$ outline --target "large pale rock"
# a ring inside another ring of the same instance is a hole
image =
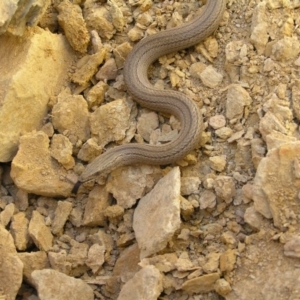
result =
[[[68,75],[67,72],[72,62],[74,55],[63,36],[51,33],[35,27],[33,30],[27,32],[24,38],[18,38],[4,34],[0,38],[0,64],[1,68],[0,89],[0,156],[0,162],[6,162],[12,160],[17,151],[19,139],[20,135],[41,127],[43,118],[47,115],[47,105],[49,98],[58,93],[66,81]]]
[[[5,296],[7,297],[3,299],[12,300],[16,299],[17,293],[21,286],[23,274],[23,264],[17,255],[17,253],[12,236],[10,234],[1,224],[0,226],[0,291],[3,291]]]
[[[292,142],[279,146],[279,147],[268,152],[267,156],[263,158],[258,167],[254,182],[253,198],[255,209],[267,218],[273,217],[275,227],[276,226],[283,230],[288,224],[297,222],[297,217],[300,213],[300,208],[298,204],[299,200],[300,176],[300,166],[299,162],[300,158],[300,142]]]
[[[94,296],[92,288],[86,283],[82,280],[73,278],[66,275],[57,271],[49,269],[42,270],[36,270],[32,272],[32,277],[35,287],[37,288],[39,299],[44,300],[49,300],[47,299],[56,300],[63,300],[71,298],[75,300],[83,300],[81,299],[89,300],[93,300]]]
[[[162,277],[158,269],[153,266],[147,266],[135,274],[133,278],[128,281],[123,287],[117,300],[129,300],[127,299],[136,300],[141,300],[139,299],[148,300],[156,300],[163,290]]]
[[[46,10],[51,1],[49,0],[27,0],[23,1],[15,0],[2,0],[0,4],[0,35],[6,31],[14,35],[20,36],[24,33],[26,26],[33,26],[37,24],[42,16]]]
[[[140,257],[143,258],[151,255],[165,248],[175,232],[179,227],[181,222],[180,217],[180,174],[179,167],[176,167],[169,172],[166,176],[159,180],[155,187],[145,196],[141,199],[134,213],[133,222],[133,227],[141,253]]]
[[[20,138],[20,143],[19,150],[12,163],[11,176],[17,186],[26,192],[46,196],[57,196],[61,195],[66,196],[70,194],[73,184],[63,179],[67,176],[67,171],[53,158],[51,157],[49,147],[49,138],[44,132],[40,131],[27,134]]]

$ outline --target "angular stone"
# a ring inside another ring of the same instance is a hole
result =
[[[49,138],[44,132],[40,131],[23,135],[20,139],[20,146],[17,154],[13,160],[11,170],[11,176],[17,186],[26,192],[46,196],[68,196],[73,188],[73,184],[65,179],[67,174],[66,170],[58,164],[56,160],[51,157],[49,149]]]
[[[179,227],[181,222],[180,217],[180,172],[178,167],[174,167],[164,178],[160,179],[154,188],[145,196],[141,199],[134,213],[133,222],[133,227],[139,247],[141,251],[141,258],[149,256],[165,248],[175,232]]]
[[[20,212],[13,216],[10,229],[12,236],[13,236],[16,247],[19,251],[23,251],[26,250],[29,240],[28,227],[29,221],[26,217],[26,213]]]
[[[17,251],[16,251],[13,239],[9,232],[0,224],[0,285],[0,291],[3,291],[6,296],[8,300],[12,300],[16,299],[17,293],[21,286],[23,274],[23,264],[17,255]]]
[[[73,278],[66,275],[57,271],[49,269],[45,269],[43,270],[36,270],[32,272],[32,279],[36,288],[38,292],[38,295],[41,300],[51,299],[52,300],[60,300],[69,299],[71,294],[73,300],[83,300],[81,299],[90,300],[94,300],[94,294],[92,288],[86,283],[82,280]]]
[[[88,31],[84,20],[82,15],[82,11],[79,5],[70,2],[65,0],[58,5],[56,7],[59,13],[57,18],[60,25],[63,29],[67,39],[74,50],[84,53],[87,51],[88,44],[90,40],[90,36]]]
[[[29,284],[33,285],[33,281],[31,275],[31,273],[35,270],[40,270],[45,269],[50,267],[46,252],[42,251],[36,251],[38,252],[33,252],[27,253],[29,252],[24,252],[18,253],[18,256],[23,263],[24,265],[23,275],[25,279]]]
[[[105,210],[110,204],[111,198],[108,192],[105,187],[99,186],[95,186],[91,192],[89,194],[88,200],[85,209],[84,216],[82,221],[82,225],[87,226],[104,226],[106,222],[106,218],[104,214]]]
[[[53,234],[57,234],[61,232],[69,216],[73,206],[72,202],[64,201],[58,201],[56,210],[55,211],[55,215],[54,219],[52,223],[52,232]]]
[[[58,97],[58,102],[54,106],[52,110],[52,120],[54,128],[58,130],[61,134],[65,134],[65,135],[73,140],[86,141],[90,137],[89,126],[89,121],[88,116],[89,116],[87,103],[84,98],[80,95],[72,95],[68,94],[68,91],[63,91]]]
[[[0,57],[1,73],[0,88],[1,92],[0,103],[0,161],[3,162],[11,161],[17,151],[19,139],[20,135],[41,127],[43,119],[47,113],[47,104],[50,97],[58,93],[65,83],[68,76],[67,72],[74,58],[74,54],[71,50],[63,36],[51,33],[35,27],[22,39],[18,39],[12,36],[2,35],[0,38]]]
[[[199,294],[202,293],[207,293],[214,290],[214,285],[216,281],[220,278],[220,274],[218,273],[213,273],[205,275],[199,277],[188,280],[184,282],[181,288],[183,290],[190,294],[195,293]]]
[[[146,266],[134,275],[133,278],[126,282],[121,291],[119,295],[118,300],[129,300],[127,299],[136,300],[156,300],[161,293],[163,289],[162,280],[162,276],[158,270],[153,266]]]
[[[38,212],[37,211],[33,211],[32,213],[32,217],[29,224],[29,234],[32,239],[37,247],[41,250],[44,251],[48,251],[52,246],[53,237],[50,230],[46,225],[44,221],[44,217]]]
[[[268,152],[267,156],[263,158],[258,167],[254,182],[254,192],[253,197],[255,209],[266,217],[268,218],[273,217],[274,225],[284,230],[285,227],[292,222],[297,222],[297,217],[296,216],[300,214],[300,209],[298,204],[299,200],[299,186],[300,188],[299,164],[300,142],[294,142],[280,145],[279,147]],[[261,206],[263,202],[265,206]]]

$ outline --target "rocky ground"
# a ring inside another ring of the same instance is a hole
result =
[[[152,112],[137,105],[126,92],[122,71],[124,60],[136,42],[148,35],[180,24],[193,18],[203,3],[195,0],[108,0],[40,1],[29,9],[15,6],[14,1],[6,0],[7,10],[0,9],[1,26],[0,31],[0,131],[0,299],[71,299],[133,299],[172,299],[189,300],[212,299],[241,300],[300,300],[300,153],[299,130],[300,107],[299,54],[300,0],[228,0],[223,19],[215,34],[194,47],[162,57],[149,69],[149,77],[157,88],[178,90],[190,96],[200,106],[205,126],[200,147],[183,160],[164,167],[137,165],[114,170],[107,178],[98,178],[81,186],[77,194],[72,194],[72,188],[86,165],[108,148],[131,142],[158,144],[170,141],[178,134],[181,125],[174,117]]]

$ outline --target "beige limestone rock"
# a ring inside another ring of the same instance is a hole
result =
[[[174,167],[166,176],[159,180],[153,189],[145,196],[141,199],[134,213],[133,222],[133,227],[139,247],[141,251],[141,258],[147,257],[165,248],[175,232],[179,227],[181,222],[180,217],[180,174],[179,167]]]
[[[58,21],[60,25],[63,29],[67,39],[74,50],[78,51],[81,53],[86,53],[87,49],[90,38],[85,22],[82,15],[82,11],[79,5],[72,3],[68,1],[64,0],[56,7],[59,13],[58,17]]]
[[[132,125],[133,119],[131,115],[131,112],[135,104],[131,101],[120,99],[111,102],[107,104],[103,105],[98,108],[91,114],[90,119],[91,133],[99,138],[99,143],[101,147],[104,147],[107,143],[117,141],[123,140],[126,136],[126,132]]]
[[[300,256],[300,236],[298,235],[294,235],[285,243],[284,248],[284,255],[290,257],[299,258]]]
[[[201,183],[201,181],[199,177],[194,177],[191,176],[187,177],[182,177],[181,180],[181,195],[185,195],[198,194],[199,192],[199,187]]]
[[[107,92],[108,86],[105,82],[101,81],[100,81],[90,89],[86,94],[86,99],[90,108],[98,106],[104,101],[106,90]]]
[[[117,67],[119,68],[123,67],[123,65],[127,56],[132,49],[132,46],[127,42],[126,42],[122,44],[117,46],[114,50],[114,53]]]
[[[43,132],[40,131],[27,134],[21,137],[20,142],[19,150],[12,163],[11,176],[17,186],[27,192],[46,196],[67,196],[70,194],[73,184],[64,179],[67,174],[66,170],[59,165],[56,160],[51,157],[49,149],[49,137]]]
[[[47,257],[47,253],[43,251],[39,251],[35,252],[22,252],[18,253],[18,255],[19,259],[23,262],[24,266],[23,275],[26,281],[32,285],[33,285],[33,281],[31,275],[31,273],[35,270],[41,270],[47,268],[49,268],[49,262]]]
[[[101,48],[99,52],[95,53],[96,54],[87,55],[80,59],[77,63],[77,67],[75,71],[72,75],[71,78],[73,82],[83,86],[88,83],[98,70],[99,65],[101,65],[106,58],[107,56],[107,49],[103,48]]]
[[[22,251],[26,250],[28,243],[29,245],[29,240],[28,227],[29,221],[26,217],[26,213],[20,212],[13,216],[10,228],[10,231],[14,239],[15,244],[17,249],[20,251]]]
[[[225,295],[226,295],[232,291],[232,290],[231,286],[229,282],[222,278],[221,278],[215,282],[214,288],[217,293],[222,296],[225,297]]]
[[[146,266],[136,273],[133,278],[126,282],[121,291],[119,295],[118,300],[125,300],[129,299],[134,300],[141,300],[139,299],[148,300],[156,300],[161,293],[163,289],[162,280],[162,276],[158,270],[153,266]]]
[[[300,208],[297,204],[299,200],[299,185],[300,187],[299,164],[300,142],[290,142],[282,145],[268,152],[267,156],[263,158],[258,167],[254,182],[254,190],[253,197],[255,209],[267,218],[273,217],[273,221],[275,226],[283,230],[288,224],[295,223],[300,212]]]
[[[27,26],[33,27],[33,26],[37,25],[47,8],[51,1],[49,0],[17,1],[19,0],[2,0],[0,4],[0,35],[7,31],[11,34],[18,36],[22,36]]]
[[[73,202],[63,201],[58,201],[57,206],[55,212],[55,216],[52,223],[52,232],[53,234],[57,234],[61,232],[67,220],[72,209],[73,204],[71,203]]]
[[[106,218],[104,214],[105,209],[110,205],[111,198],[106,188],[105,188],[101,186],[95,186],[91,192],[89,194],[88,200],[85,207],[85,210],[82,222],[82,225],[87,226],[104,226],[106,221]]]
[[[29,234],[32,239],[34,243],[40,250],[44,251],[48,251],[52,246],[53,237],[51,233],[50,228],[46,226],[44,219],[44,218],[39,212],[35,211],[32,212],[32,217],[29,224],[29,229],[28,227]]]
[[[73,146],[68,138],[61,134],[54,134],[51,140],[50,153],[53,158],[54,158],[62,165],[68,170],[73,168],[75,164],[75,161],[72,155]]]
[[[52,110],[52,120],[54,128],[58,130],[62,134],[66,135],[69,139],[73,139],[82,141],[86,141],[90,137],[90,133],[88,123],[88,107],[87,103],[84,98],[80,95],[69,95],[67,91],[60,93],[58,98],[58,102],[54,106]]]
[[[272,58],[279,61],[284,61],[288,60],[295,59],[300,52],[300,43],[297,38],[289,37],[284,37],[272,45],[272,47],[271,58]]]
[[[81,299],[90,300],[94,300],[94,294],[92,288],[86,283],[82,280],[71,277],[57,271],[49,269],[45,269],[43,270],[36,270],[32,272],[32,279],[37,290],[39,298],[42,300],[50,299],[55,300],[62,300],[70,298],[70,295],[72,295],[72,299],[77,300],[83,300]]]
[[[226,118],[230,120],[235,118],[240,119],[243,117],[245,107],[250,105],[252,102],[252,100],[249,94],[244,88],[237,84],[231,84],[228,90],[226,104]]]
[[[115,80],[117,76],[118,71],[115,59],[113,58],[109,58],[100,69],[95,76],[97,80],[104,80],[105,82],[109,80]]]
[[[90,248],[88,252],[88,256],[86,261],[85,262],[88,267],[91,268],[91,269],[94,274],[98,272],[101,268],[105,260],[104,258],[105,248],[103,245],[95,244],[93,244]]]
[[[16,212],[16,208],[14,203],[9,203],[9,204],[5,206],[4,210],[0,213],[0,223],[5,227],[9,224],[13,216]]]
[[[0,161],[3,162],[11,161],[17,151],[18,144],[20,135],[41,127],[43,119],[46,115],[47,111],[47,104],[50,97],[58,93],[67,80],[67,72],[74,58],[74,54],[62,35],[53,34],[37,27],[29,31],[21,38],[5,35],[0,36],[0,59],[1,71],[0,88],[1,92],[0,101]]]
[[[221,84],[221,83],[223,79],[223,75],[216,70],[215,68],[210,65],[204,69],[203,72],[201,72],[199,77],[204,85],[210,88],[214,88]]]
[[[13,239],[9,232],[0,224],[0,285],[0,290],[3,291],[7,298],[3,299],[12,300],[16,300],[17,293],[21,286],[22,281],[23,265],[22,261],[19,259],[14,243]]]
[[[220,274],[218,273],[212,273],[210,274],[204,275],[199,277],[188,280],[185,281],[182,286],[181,289],[185,291],[190,294],[196,293],[198,294],[203,293],[207,293],[214,290],[214,285],[216,281],[220,278]]]
[[[229,272],[233,270],[235,266],[237,253],[236,254],[236,250],[232,250],[230,249],[226,251],[220,256],[220,270],[223,272]]]

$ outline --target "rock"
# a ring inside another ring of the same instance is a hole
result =
[[[106,188],[105,188],[101,186],[95,186],[91,192],[89,194],[88,200],[85,207],[85,210],[82,222],[82,225],[87,226],[104,226],[106,223],[106,219],[104,214],[105,210],[110,204],[111,198]]]
[[[231,286],[229,282],[222,278],[219,278],[215,283],[214,288],[217,293],[222,296],[225,297],[225,295],[226,295],[232,291],[232,290]]]
[[[0,272],[0,290],[4,292],[5,297],[3,299],[13,300],[16,299],[19,290],[21,286],[23,274],[23,263],[19,258],[16,251],[13,239],[9,232],[0,224],[0,267],[1,265]]]
[[[290,37],[284,37],[272,45],[271,58],[278,61],[283,61],[295,59],[300,52],[300,44],[298,40],[294,38]]]
[[[16,245],[17,250],[22,251],[26,250],[29,243],[29,239],[28,228],[29,221],[26,217],[26,213],[20,212],[13,216],[10,228],[10,231],[14,239],[15,247]]]
[[[122,67],[123,67],[125,60],[127,56],[132,49],[132,46],[127,42],[124,43],[119,45],[114,49],[114,52],[116,64],[118,69]]]
[[[81,9],[79,5],[70,2],[65,0],[58,5],[56,7],[59,13],[58,17],[58,21],[60,25],[63,29],[67,39],[74,50],[78,51],[81,53],[86,53],[90,38],[85,22],[83,18]]]
[[[245,106],[249,106],[252,102],[252,100],[250,96],[246,90],[239,85],[237,84],[231,84],[228,90],[226,104],[226,118],[230,120],[235,119],[240,119],[243,117],[244,113]]]
[[[162,276],[158,270],[153,266],[146,266],[136,273],[133,278],[126,282],[121,291],[119,295],[118,300],[128,300],[126,299],[138,300],[142,299],[149,300],[156,300],[161,293],[163,289]]]
[[[273,217],[274,225],[283,230],[289,224],[296,222],[297,216],[300,212],[298,207],[299,189],[300,180],[297,174],[299,167],[298,160],[299,158],[300,142],[293,142],[291,143],[284,144],[268,152],[267,156],[262,159],[258,167],[254,182],[253,200],[255,209],[267,218]]]
[[[77,156],[78,158],[79,159],[83,161],[90,162],[102,153],[102,149],[100,146],[99,147],[95,138],[89,138],[83,145],[79,151]]]
[[[138,118],[137,127],[137,133],[141,135],[144,140],[148,142],[150,141],[150,136],[153,131],[158,128],[159,124],[159,121],[157,113],[153,112],[145,112],[141,114],[142,115]]]
[[[215,193],[209,190],[205,190],[201,195],[199,201],[200,205],[200,209],[213,208],[215,207],[217,202],[216,201],[216,197]]]
[[[214,88],[221,84],[221,83],[223,79],[223,75],[217,72],[212,66],[208,66],[201,72],[200,77],[201,80],[204,85],[210,88]]]
[[[57,271],[48,269],[43,270],[36,270],[32,272],[32,279],[35,286],[38,292],[38,295],[41,300],[51,299],[56,300],[61,300],[68,299],[72,294],[72,299],[77,300],[85,299],[88,300],[94,300],[94,294],[92,289],[90,286],[80,279],[76,279],[68,276]]]
[[[226,161],[226,156],[224,155],[220,156],[214,156],[209,158],[209,164],[212,169],[218,172],[220,172],[224,171],[227,162]]]
[[[54,128],[62,134],[66,135],[70,140],[81,141],[86,141],[90,136],[88,115],[88,106],[84,98],[80,95],[70,95],[68,91],[63,91],[58,97],[58,102],[53,106],[52,113],[52,120]]]
[[[226,124],[226,120],[224,116],[222,115],[216,115],[214,116],[209,118],[209,125],[214,129],[218,129],[223,128]]]
[[[23,262],[24,266],[23,274],[25,279],[29,284],[33,285],[33,280],[31,274],[34,270],[41,270],[47,268],[49,268],[49,262],[47,257],[47,253],[43,251],[36,251],[38,252],[33,252],[27,253],[29,252],[24,252],[18,253],[18,255],[19,259]]]
[[[203,293],[207,293],[214,290],[214,285],[216,281],[220,279],[220,274],[218,273],[213,273],[205,275],[199,277],[188,280],[185,281],[182,285],[181,289],[190,294],[196,293],[197,294]]]
[[[66,201],[58,201],[57,206],[55,212],[55,216],[52,223],[52,233],[55,234],[59,234],[62,230],[68,218],[73,206],[72,202],[69,202],[65,200]]]
[[[139,247],[141,251],[141,258],[149,256],[165,248],[168,242],[172,237],[174,233],[179,227],[181,222],[180,219],[180,172],[178,167],[171,170],[166,176],[159,180],[150,193],[149,193],[141,199],[134,213],[133,222],[133,227]]]
[[[198,194],[199,192],[199,185],[201,184],[201,180],[197,177],[182,177],[181,180],[181,194],[184,195]]]
[[[5,227],[9,224],[13,216],[16,212],[16,208],[14,204],[15,203],[11,203],[7,205],[6,205],[4,210],[0,213],[0,220],[1,224]]]
[[[67,80],[67,72],[74,58],[74,54],[68,46],[65,38],[61,35],[53,34],[37,27],[32,30],[22,39],[18,39],[12,36],[2,35],[0,38],[0,64],[2,67],[2,76],[0,82],[0,90],[2,91],[0,99],[0,137],[1,141],[0,152],[0,162],[6,162],[11,161],[17,151],[19,139],[21,134],[40,128],[43,120],[47,113],[47,104],[50,97],[58,93]],[[27,89],[24,92],[24,87],[31,87],[34,86],[34,89]],[[13,51],[7,51],[7,49],[13,49]],[[52,78],[51,82],[48,78]]]
[[[23,135],[20,140],[19,150],[12,163],[11,176],[17,186],[28,193],[33,193],[39,195],[50,196],[68,196],[73,188],[73,184],[69,182],[65,179],[67,174],[66,170],[58,164],[56,160],[51,157],[49,149],[49,137],[43,132],[39,131]]]
[[[86,94],[86,99],[90,108],[98,106],[104,101],[106,91],[108,90],[108,86],[105,82],[101,81],[100,81],[90,89]]]
[[[220,268],[221,272],[229,272],[233,270],[234,270],[235,265],[236,261],[236,257],[237,255],[236,250],[232,250],[230,249],[221,254],[220,259]]]
[[[101,65],[106,58],[107,56],[107,49],[101,47],[100,51],[94,54],[83,56],[77,63],[77,67],[74,73],[72,74],[71,79],[73,82],[78,84],[82,86],[86,85],[92,78],[96,73],[98,70],[99,65]]]
[[[268,25],[267,21],[266,23],[267,18],[265,10],[266,10],[266,4],[263,2],[257,5],[253,12],[251,28],[251,35],[250,39],[251,41],[254,45],[256,49],[258,54],[260,55],[264,54],[265,48],[269,38],[268,29],[269,31]]]
[[[108,192],[112,193],[114,198],[117,200],[118,205],[124,208],[130,208],[135,204],[137,200],[144,196],[146,193],[150,191],[155,184],[162,176],[162,172],[160,168],[156,166],[142,165],[132,166],[127,167],[119,168],[111,172],[110,176],[108,178],[106,186]]]
[[[287,241],[284,246],[284,254],[285,256],[290,257],[299,258],[300,256],[300,237],[299,235],[295,235]]]
[[[27,26],[33,27],[37,25],[47,8],[51,1],[47,0],[37,1],[21,2],[13,0],[3,0],[0,5],[0,21],[1,19],[0,28],[0,35],[7,31],[11,34],[17,36],[22,36],[25,31]]]
[[[33,211],[32,213],[32,217],[30,221],[28,230],[29,234],[37,248],[38,248],[42,251],[47,251],[52,247],[53,237],[50,230],[46,225],[44,221],[44,217],[39,213],[37,211]]]
[[[219,198],[223,200],[227,203],[230,203],[235,195],[236,191],[235,188],[235,184],[232,178],[228,176],[219,176],[215,179],[214,183],[214,187],[216,194]]]
[[[93,274],[98,273],[98,272],[101,268],[105,260],[104,258],[105,248],[103,245],[95,244],[93,244],[90,248],[88,252],[88,256],[86,261],[85,262],[88,267],[92,270]]]
[[[100,37],[108,40],[112,38],[116,31],[112,22],[112,17],[107,7],[103,6],[98,6],[95,8],[89,9],[87,6],[89,2],[85,5],[84,14],[85,20],[87,24],[88,28],[92,28],[98,32]]]
[[[209,274],[210,273],[217,272],[219,267],[219,263],[220,255],[221,255],[220,253],[216,253],[212,252],[213,253],[209,253],[206,257],[207,261],[203,266],[203,270],[204,272]]]
[[[100,69],[95,76],[97,80],[104,80],[105,82],[109,80],[115,80],[117,76],[118,71],[115,59],[113,58],[109,58],[104,64]]]
[[[245,222],[252,228],[256,230],[260,230],[260,229],[262,225],[262,215],[256,211],[254,207],[248,207],[245,212],[244,217]]]
[[[131,112],[135,105],[132,101],[122,100],[124,99],[120,99],[111,102],[107,104],[103,105],[98,108],[91,114],[90,119],[91,133],[99,138],[99,143],[101,147],[104,147],[107,143],[115,141],[121,142],[126,136],[126,132],[132,125],[133,121],[133,117],[131,116]]]
[[[54,158],[62,165],[68,170],[73,168],[75,164],[75,161],[72,155],[73,146],[68,138],[61,134],[54,134],[51,140],[50,153],[53,158]]]

